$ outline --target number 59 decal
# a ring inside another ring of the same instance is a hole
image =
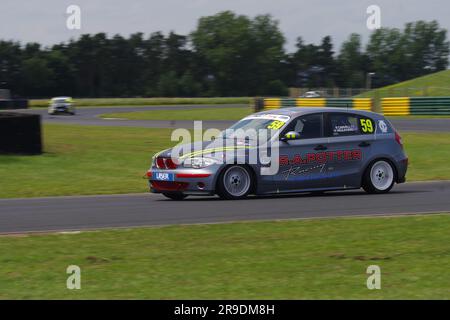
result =
[[[374,128],[373,123],[371,119],[365,119],[361,118],[360,121],[361,129],[363,133],[372,133],[374,132]]]
[[[267,126],[267,129],[277,130],[281,128],[285,123],[285,122],[278,120],[276,120],[272,122]]]

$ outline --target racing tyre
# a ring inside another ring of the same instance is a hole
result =
[[[175,192],[177,193],[163,193],[164,196],[168,198],[173,200],[180,201],[186,198],[188,196],[180,192]]]
[[[363,182],[363,188],[367,193],[378,194],[385,193],[389,192],[392,188],[394,184],[395,180],[395,173],[394,169],[392,165],[389,161],[385,160],[376,160],[368,167],[364,175]]]
[[[250,192],[253,189],[254,181],[252,174],[246,166],[232,165],[225,168],[221,173],[218,179],[217,192],[219,196],[223,199],[241,199],[246,197]]]

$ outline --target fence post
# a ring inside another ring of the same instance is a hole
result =
[[[257,112],[262,111],[264,108],[264,98],[258,97],[257,96],[254,100],[254,111]]]
[[[373,107],[372,105],[373,110],[371,111],[375,112],[382,113],[381,103],[380,94],[378,90],[376,90],[373,97]]]

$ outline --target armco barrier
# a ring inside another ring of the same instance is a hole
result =
[[[5,112],[0,112],[0,154],[38,154],[42,153],[41,124],[40,115]]]
[[[372,110],[373,102],[372,104],[372,99],[368,98],[257,98],[255,101],[255,111],[268,110],[273,109],[277,109],[287,107],[327,107],[350,108],[361,110],[365,110],[369,111]]]
[[[396,98],[383,98],[381,102],[383,113],[388,116],[405,115],[450,115],[450,97],[400,97]]]
[[[415,97],[410,99],[410,113],[413,115],[450,115],[450,97]]]
[[[406,97],[396,97],[394,98],[384,98],[381,100],[381,104],[382,110],[384,115],[388,116],[409,115],[410,113],[410,98]]]
[[[390,98],[381,98],[381,104],[382,112],[387,116],[418,115],[450,115],[450,97],[394,97]],[[374,104],[372,98],[257,98],[255,102],[255,111],[267,110],[288,107],[332,107],[349,108],[359,110],[374,111]]]

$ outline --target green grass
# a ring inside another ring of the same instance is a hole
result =
[[[137,192],[147,192],[146,182],[142,177],[150,165],[151,156],[161,150],[175,144],[170,141],[171,129],[125,128],[45,124],[44,129],[44,154],[35,156],[0,156],[0,197],[29,197],[59,195],[102,194]]]
[[[408,181],[415,180],[421,181],[426,180],[437,180],[450,179],[450,167],[449,163],[450,155],[450,133],[402,133],[402,139],[405,145],[405,149],[409,159],[409,166],[407,175]]]
[[[356,97],[374,97],[378,94],[380,98],[387,97],[395,97],[408,96],[412,97],[419,96],[450,96],[450,70],[446,70],[420,77],[392,85],[369,91]]]
[[[125,112],[102,114],[102,118],[119,118],[133,120],[238,120],[253,112],[250,108],[226,108],[198,108],[186,110],[155,110],[147,111]]]
[[[180,226],[84,232],[77,234],[62,234],[7,236],[0,237],[0,299],[303,299],[450,299],[450,279],[448,275],[450,262],[450,215],[438,215],[380,218],[353,218]],[[66,269],[70,264],[81,267],[81,290],[66,290]],[[369,265],[378,265],[381,269],[381,290],[369,290],[366,286],[367,277],[366,270]]]
[[[156,129],[121,127],[105,127],[51,124],[44,124],[44,154],[35,156],[0,155],[0,198],[100,194],[147,192],[147,183],[142,177],[149,166],[151,156],[157,152],[176,144],[170,141],[171,129]],[[450,157],[450,133],[407,133],[402,135],[410,161],[410,166],[407,176],[408,180],[427,180],[450,179],[450,167],[447,162]]]
[[[135,106],[158,105],[169,105],[192,104],[250,104],[253,98],[247,97],[215,97],[211,98],[84,98],[74,99],[77,107],[90,106]],[[48,107],[49,99],[38,99],[30,100],[30,107]]]

